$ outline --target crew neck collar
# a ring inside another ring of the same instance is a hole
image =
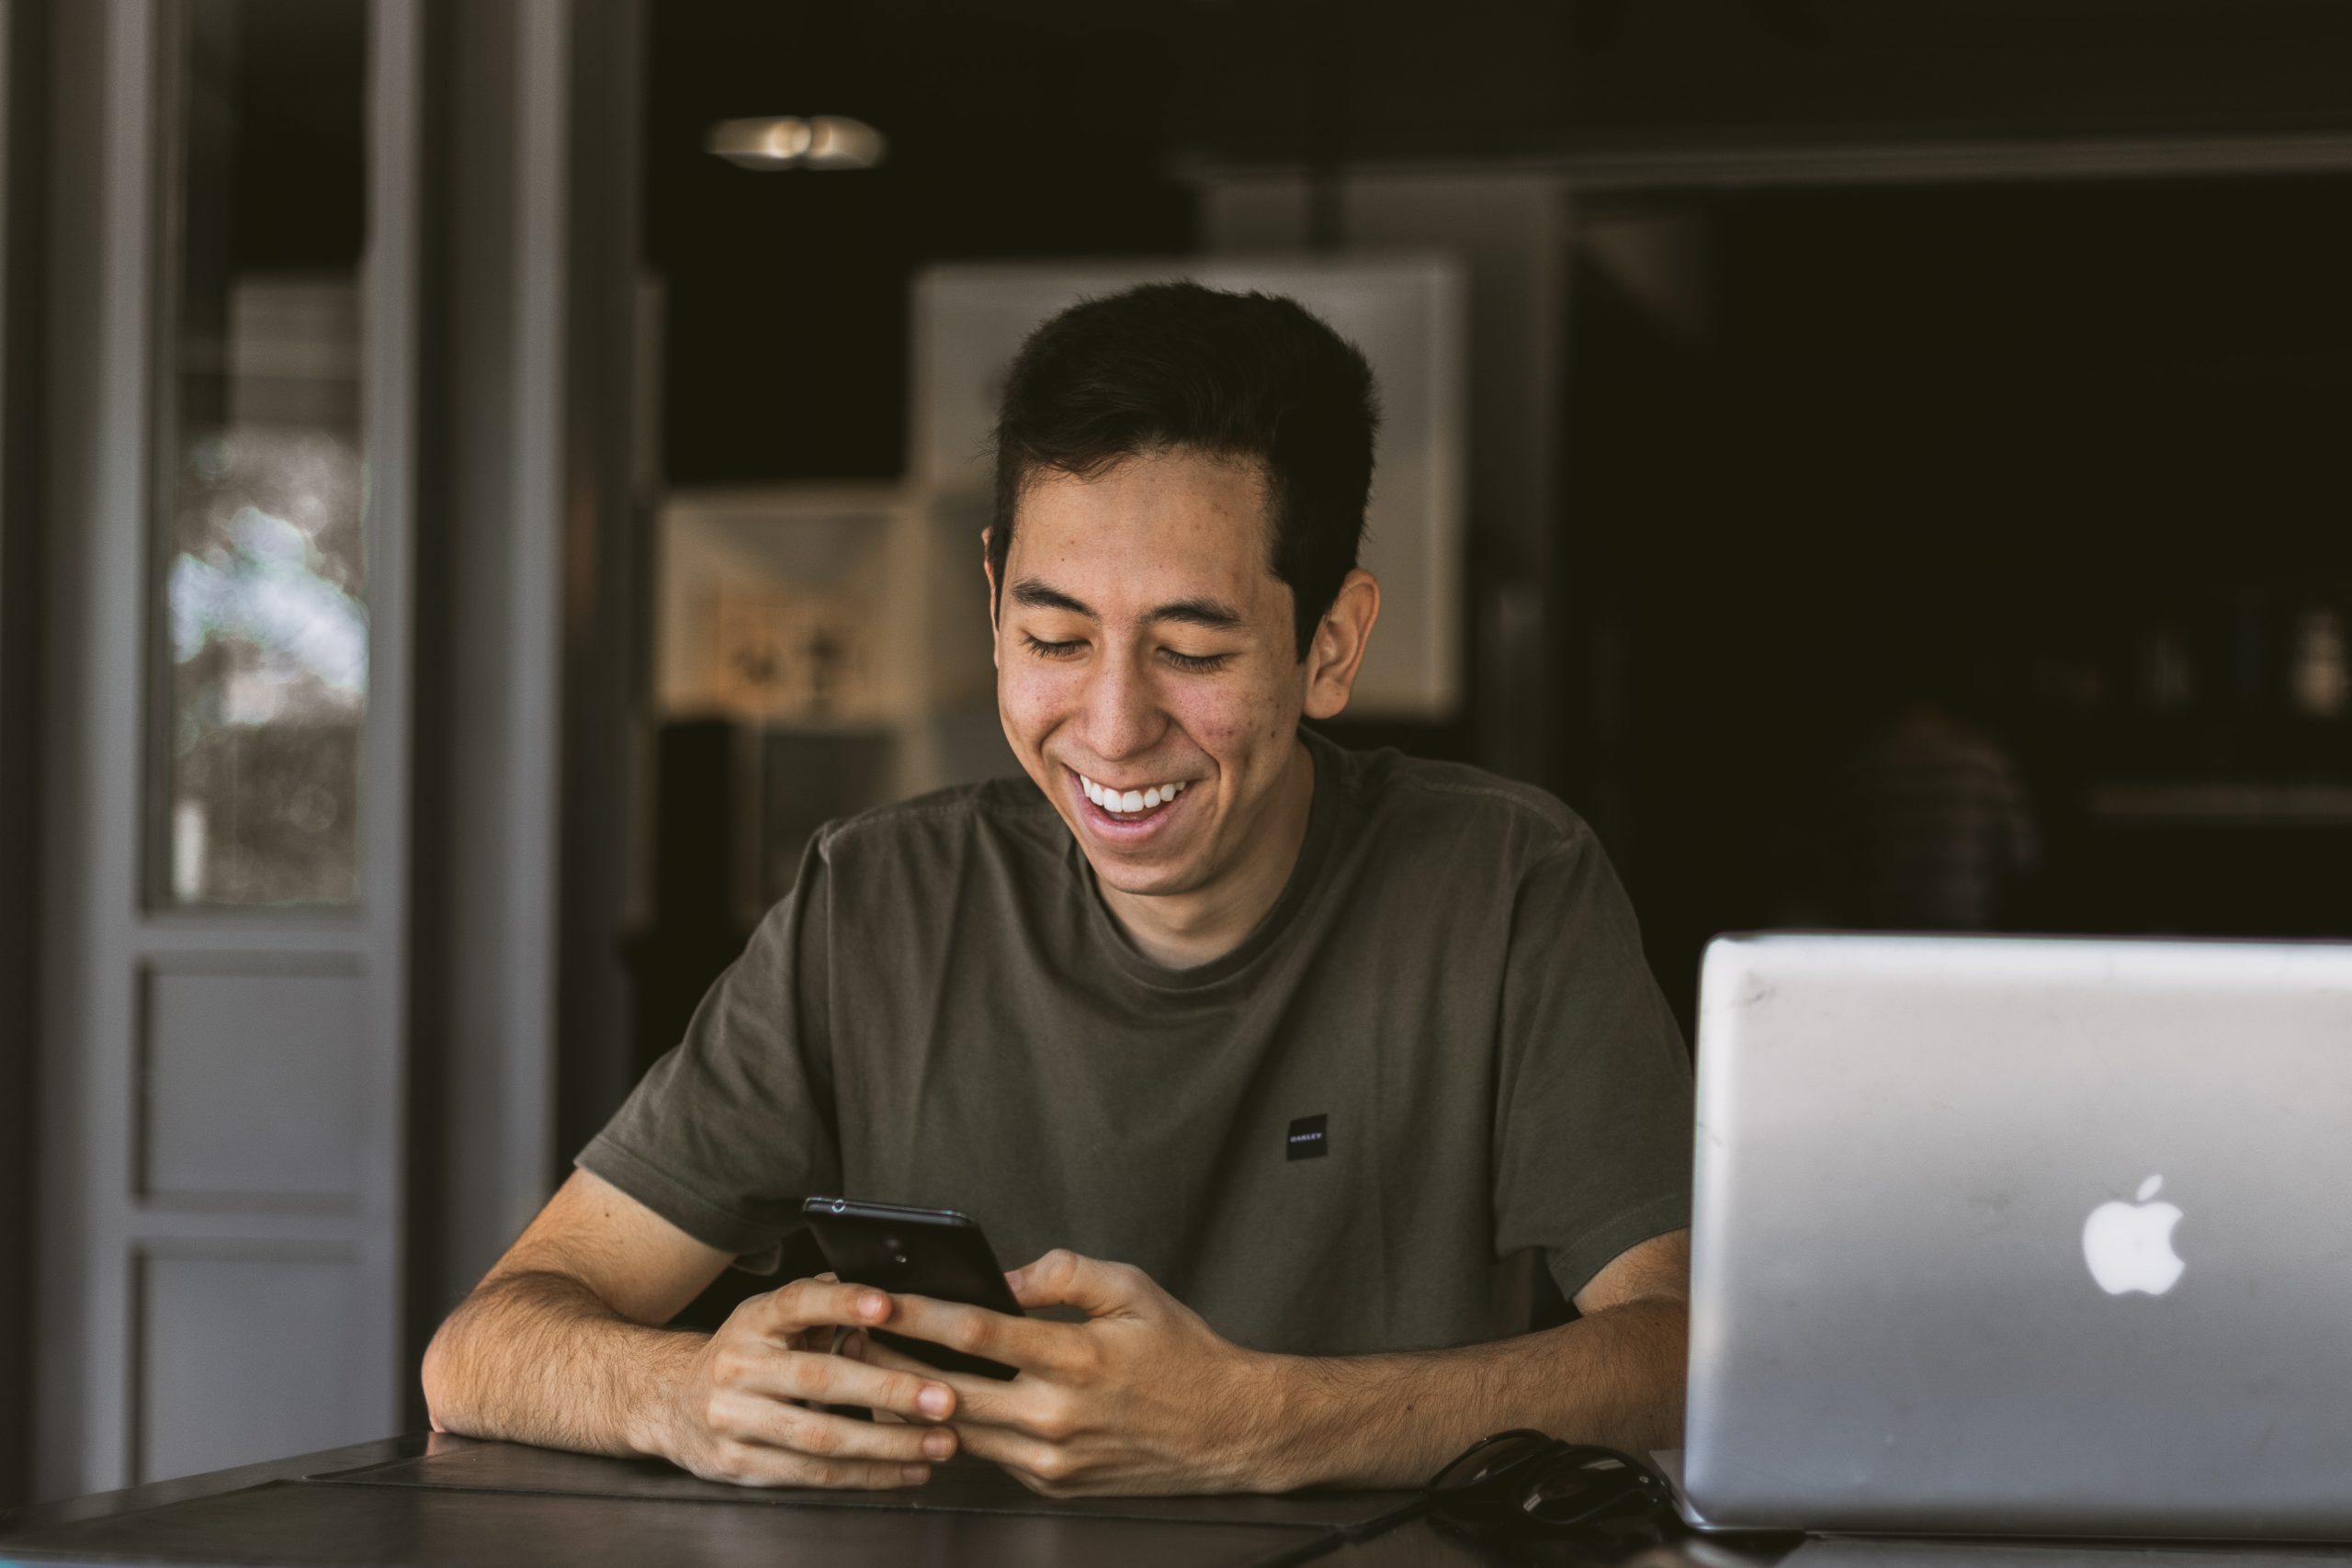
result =
[[[1115,967],[1137,982],[1159,990],[1195,992],[1238,975],[1277,942],[1312,894],[1334,837],[1348,753],[1303,724],[1298,732],[1307,751],[1314,777],[1306,830],[1282,893],[1253,930],[1233,949],[1201,964],[1179,968],[1161,964],[1140,953],[1107,905],[1091,864],[1073,834],[1067,848],[1086,902],[1089,929],[1109,953]]]

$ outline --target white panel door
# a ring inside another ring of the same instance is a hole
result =
[[[73,1495],[387,1434],[400,1425],[409,976],[410,697],[420,6],[412,0],[99,0],[56,8],[47,700],[45,724],[40,1231],[35,1495]]]

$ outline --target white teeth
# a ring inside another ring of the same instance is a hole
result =
[[[1126,814],[1154,808],[1171,802],[1188,786],[1186,783],[1173,783],[1158,785],[1143,791],[1112,789],[1080,774],[1081,787],[1088,799],[1105,810],[1115,814]]]

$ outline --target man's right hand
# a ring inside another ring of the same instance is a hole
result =
[[[954,1391],[937,1377],[830,1354],[838,1332],[890,1323],[899,1311],[886,1292],[825,1279],[803,1280],[743,1303],[714,1337],[665,1327],[727,1267],[733,1255],[695,1239],[617,1189],[583,1170],[576,1172],[433,1338],[421,1371],[435,1429],[607,1455],[659,1455],[704,1478],[752,1485],[888,1488],[922,1483],[932,1462],[956,1451],[956,1434],[939,1424],[957,1409]],[[862,1406],[876,1413],[872,1423],[831,1414],[815,1404]]]
[[[929,1479],[930,1464],[956,1452],[956,1434],[940,1424],[955,1410],[955,1393],[945,1383],[831,1353],[836,1331],[887,1325],[895,1309],[888,1295],[871,1288],[806,1278],[741,1303],[720,1328],[686,1360],[659,1405],[648,1445],[695,1476],[740,1484],[879,1489],[920,1484]],[[900,1420],[864,1421],[810,1407],[816,1404],[861,1406]]]

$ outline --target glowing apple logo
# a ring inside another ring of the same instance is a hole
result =
[[[2138,1292],[2160,1296],[2171,1290],[2186,1267],[2170,1244],[2173,1229],[2183,1216],[2182,1210],[2168,1202],[2150,1202],[2163,1185],[2161,1175],[2152,1175],[2139,1187],[2136,1204],[2111,1200],[2091,1212],[2083,1231],[2084,1254],[2094,1280],[2109,1295]]]

